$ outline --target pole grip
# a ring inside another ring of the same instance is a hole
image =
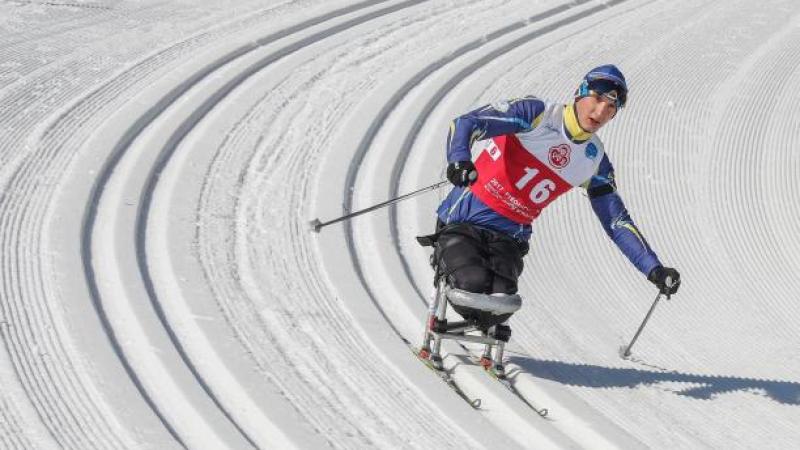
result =
[[[665,279],[665,284],[667,288],[671,290],[675,283],[671,276],[668,275]],[[667,293],[666,292],[666,297],[668,301],[671,300],[671,294]]]

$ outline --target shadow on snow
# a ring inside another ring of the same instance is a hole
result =
[[[715,376],[688,374],[672,371],[653,371],[625,368],[615,368],[592,365],[541,360],[527,357],[511,356],[509,361],[535,376],[568,385],[595,388],[634,388],[638,386],[655,385],[661,383],[684,383],[692,385],[683,389],[676,388],[672,391],[679,395],[708,400],[719,394],[728,392],[741,391],[762,395],[783,404],[792,405],[800,405],[800,382],[767,380],[726,376]]]

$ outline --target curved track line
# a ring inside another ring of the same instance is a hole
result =
[[[20,152],[20,146],[15,147],[15,159],[4,168],[12,171],[8,185],[2,196],[2,220],[4,240],[8,243],[3,253],[8,258],[15,258],[4,265],[4,288],[9,290],[8,303],[4,302],[13,325],[6,328],[5,346],[12,358],[16,377],[23,386],[39,420],[46,429],[39,434],[49,434],[57,442],[77,448],[87,448],[91,446],[118,447],[125,446],[113,431],[116,425],[113,418],[104,417],[104,409],[93,388],[85,383],[85,378],[73,359],[75,349],[61,339],[69,333],[57,318],[58,307],[47,303],[55,294],[51,285],[42,282],[47,274],[43,262],[42,243],[34,238],[41,235],[43,221],[36,220],[46,216],[48,194],[53,192],[55,175],[50,171],[37,171],[41,166],[64,167],[50,160],[62,146],[61,140],[73,139],[72,133],[51,132],[42,125],[50,121],[45,108],[36,111],[32,118],[28,113],[11,115],[12,107],[2,111],[13,125],[7,141],[27,143]],[[45,94],[49,104],[65,104],[76,89],[59,89],[51,93],[44,88],[59,87],[60,71],[51,71],[51,79],[41,77],[36,89]],[[11,96],[11,104],[18,106],[32,103],[24,89],[22,96]],[[31,128],[29,123],[41,123],[30,136],[38,137],[41,130],[42,140],[18,138]],[[59,124],[70,127],[80,120],[79,116]],[[73,65],[65,65],[66,73],[79,73]]]
[[[82,248],[84,269],[92,296],[92,300],[115,350],[136,387],[176,440],[184,445],[175,431],[147,393],[124,354],[103,307],[91,259],[92,240],[97,209],[105,187],[126,150],[137,136],[165,110],[201,80],[235,59],[274,41],[328,20],[386,1],[387,0],[362,2],[268,35],[215,61],[167,94],[128,129],[122,138],[114,147],[92,189],[91,199],[86,209],[82,234]],[[231,416],[203,379],[192,363],[168,322],[154,291],[151,277],[147,269],[145,244],[146,230],[146,220],[152,195],[160,173],[168,161],[177,144],[208,111],[244,80],[273,62],[301,48],[358,24],[428,0],[409,0],[347,21],[303,39],[265,57],[213,94],[171,137],[169,145],[160,152],[157,162],[147,179],[141,207],[137,214],[136,252],[139,265],[151,303],[159,319],[185,364],[202,388],[245,439],[255,446],[253,441]]]
[[[11,282],[19,284],[26,280],[27,284],[10,295],[10,299],[24,299],[21,307],[9,303],[9,316],[16,323],[31,321],[27,326],[6,328],[9,338],[3,342],[13,358],[17,376],[25,386],[41,422],[52,426],[47,432],[59,441],[77,447],[90,445],[80,440],[85,439],[99,445],[119,447],[123,446],[104,421],[103,412],[75,375],[72,360],[65,359],[64,343],[57,339],[62,332],[42,332],[38,330],[51,330],[54,322],[57,330],[59,324],[49,307],[41,302],[31,302],[30,298],[45,299],[52,296],[51,286],[32,286],[30,280],[42,278],[43,267],[28,264],[22,267],[25,272],[14,273],[9,276]],[[46,198],[46,194],[35,195],[38,191],[54,189],[49,187],[52,174],[38,175],[34,169],[58,155],[64,141],[74,140],[73,129],[80,125],[82,117],[98,109],[98,100],[103,100],[99,93],[110,84],[106,84],[54,119],[54,125],[42,129],[41,151],[32,157],[22,153],[22,164],[8,164],[12,169],[17,168],[10,178],[10,191],[3,192],[4,208],[13,212],[3,217],[4,228],[12,228],[5,234],[8,241],[15,242],[13,252],[2,252],[9,257],[16,255],[22,260],[35,260],[38,243],[26,245],[31,235],[37,234],[42,224],[35,219],[45,215],[48,208],[47,202],[35,202],[36,198]],[[72,91],[64,89],[49,98],[55,104],[66,103]],[[32,173],[42,177],[47,183],[25,183]],[[54,75],[61,75],[75,68],[69,65]],[[15,136],[23,133],[26,127],[14,127]],[[106,100],[120,90],[107,89]],[[26,231],[19,233],[13,226]],[[146,67],[147,62],[134,67]],[[119,82],[123,75],[114,79]],[[60,168],[57,162],[51,165]],[[13,221],[12,225],[4,226]]]
[[[157,160],[147,176],[136,219],[136,237],[135,241],[137,260],[148,295],[159,319],[185,364],[190,370],[205,392],[242,435],[255,447],[255,441],[238,424],[227,409],[217,397],[191,360],[171,325],[158,299],[147,262],[147,222],[154,193],[161,173],[180,143],[208,112],[245,80],[274,62],[296,51],[337,33],[378,17],[398,11],[404,8],[428,1],[429,0],[409,0],[404,2],[358,17],[315,34],[286,47],[263,58],[240,73],[206,99],[200,107],[195,110],[189,118],[179,125],[159,154]],[[276,34],[256,42],[265,45],[272,42]],[[304,25],[292,27],[292,31],[299,31],[308,27]],[[114,170],[113,166],[108,168],[109,174]],[[124,148],[128,147],[131,143],[125,143]],[[316,19],[307,23],[317,23]],[[371,6],[372,2],[365,2]]]

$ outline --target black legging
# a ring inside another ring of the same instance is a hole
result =
[[[436,257],[440,265],[440,271],[445,277],[451,287],[478,293],[500,293],[513,294],[517,292],[517,281],[523,269],[522,257],[529,251],[527,243],[516,241],[500,233],[466,224],[456,224],[443,227],[438,233]]]

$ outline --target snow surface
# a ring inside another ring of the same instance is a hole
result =
[[[0,327],[0,448],[194,448],[798,448],[800,444],[800,316],[799,153],[792,142],[800,129],[800,3],[795,1],[531,0],[240,0],[45,1],[0,0]],[[477,349],[445,344],[445,363],[467,395],[483,403],[475,410],[417,361],[407,346],[420,340],[432,281],[427,252],[413,238],[431,231],[443,189],[311,234],[309,219],[328,220],[443,179],[446,128],[453,116],[492,101],[532,94],[566,102],[585,70],[609,61],[622,67],[631,85],[631,103],[601,133],[617,170],[620,194],[662,261],[679,269],[685,279],[678,295],[658,307],[628,361],[618,357],[655,298],[654,289],[608,241],[581,192],[571,192],[538,219],[521,286],[525,306],[512,319],[513,337],[507,353],[511,379],[524,398],[551,412],[545,420],[471,362]]]

